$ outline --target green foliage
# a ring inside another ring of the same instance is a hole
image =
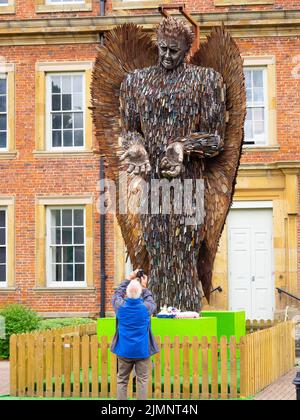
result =
[[[94,321],[88,318],[59,318],[57,319],[48,319],[42,320],[40,321],[38,329],[41,330],[45,330],[61,328],[69,326],[73,326],[85,324],[89,324]]]
[[[0,316],[5,317],[5,327],[6,339],[0,339],[0,357],[5,359],[9,357],[9,342],[10,336],[14,334],[18,334],[30,332],[37,329],[39,325],[41,319],[35,312],[28,308],[22,305],[16,304],[10,304],[0,311]]]

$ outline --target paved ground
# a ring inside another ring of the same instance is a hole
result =
[[[256,400],[296,400],[296,394],[295,387],[292,383],[296,375],[297,369],[294,369],[281,378],[276,382],[268,387],[254,398]]]
[[[0,361],[0,396],[3,395],[9,395],[9,362],[4,361]]]

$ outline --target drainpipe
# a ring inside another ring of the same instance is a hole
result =
[[[101,291],[100,314],[100,318],[105,318],[105,302],[106,286],[106,282],[105,259],[105,228],[106,220],[105,213],[101,211],[100,216],[100,271],[101,287]],[[104,186],[105,172],[105,167],[104,169],[105,162],[102,156],[100,159],[100,180],[101,190]]]
[[[105,259],[105,231],[106,219],[105,214],[100,214],[100,269],[101,291],[100,314],[100,318],[105,318],[105,305],[106,283]],[[101,185],[104,185],[105,173],[105,162],[103,156],[100,159],[100,181]],[[106,0],[100,0],[100,16],[105,16],[105,6]],[[104,38],[103,34],[100,34],[100,44],[103,45],[104,43]]]

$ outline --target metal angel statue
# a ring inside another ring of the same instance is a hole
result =
[[[148,182],[168,180],[172,182],[170,210],[165,213],[163,204],[163,192],[158,193],[158,210],[149,205],[148,211],[138,214],[122,214],[117,210],[117,217],[128,252],[134,267],[143,267],[150,278],[149,285],[158,306],[174,306],[182,310],[199,311],[201,307],[202,289],[208,301],[211,289],[213,265],[219,241],[232,200],[242,146],[246,104],[242,59],[235,43],[223,28],[217,28],[189,61],[187,60],[193,41],[193,31],[182,21],[169,17],[163,20],[157,31],[157,44],[140,28],[129,24],[116,28],[107,35],[105,46],[99,49],[93,76],[92,90],[93,116],[101,151],[107,158],[109,177],[117,182],[120,171],[127,170],[130,182],[135,179],[137,185],[144,180]],[[201,205],[197,200],[197,181],[201,179],[203,184],[205,217],[201,222],[188,224],[184,208],[178,213],[178,201],[184,200],[174,186],[179,180],[184,186],[187,180],[191,180],[191,209]],[[154,199],[149,187],[149,202]]]

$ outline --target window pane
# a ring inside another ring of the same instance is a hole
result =
[[[82,226],[84,225],[83,220],[84,211],[80,209],[75,209],[74,212],[74,225],[77,226]]]
[[[0,94],[6,94],[6,79],[0,79]]]
[[[63,281],[72,282],[73,280],[73,264],[64,264],[63,267]]]
[[[65,244],[72,244],[72,228],[63,228],[62,231],[62,243]]]
[[[85,261],[84,258],[84,247],[75,247],[75,261],[76,263],[80,262],[84,262]]]
[[[264,97],[263,88],[254,88],[253,91],[253,98],[254,102],[256,102],[263,103],[264,99]]]
[[[253,100],[252,93],[252,89],[246,89],[247,103],[250,103],[251,104]]]
[[[6,265],[0,265],[0,282],[5,282],[6,280]]]
[[[5,228],[0,228],[0,245],[5,245],[6,243],[5,232]]]
[[[73,121],[72,114],[64,114],[63,117],[63,128],[66,129],[72,129],[73,127]]]
[[[264,122],[255,122],[254,127],[254,134],[256,135],[260,135],[264,134]]]
[[[70,94],[63,94],[62,97],[62,110],[71,110],[72,108],[72,95]]]
[[[263,72],[262,70],[258,70],[253,72],[253,86],[256,87],[263,87]]]
[[[71,94],[72,90],[71,83],[71,77],[69,76],[62,76],[62,93],[66,93]]]
[[[74,244],[83,244],[84,242],[84,229],[82,228],[74,228]]]
[[[74,76],[73,79],[73,92],[76,93],[80,93],[82,92],[83,82],[83,77],[81,76]]]
[[[83,130],[75,130],[74,133],[74,146],[79,147],[83,146]]]
[[[68,210],[62,210],[62,225],[65,226],[72,226],[72,210],[70,209],[66,209]]]
[[[6,263],[6,247],[0,247],[0,264],[5,263]]]
[[[64,130],[63,133],[63,146],[66,147],[71,147],[73,145],[72,130]]]
[[[52,227],[61,226],[61,211],[59,210],[51,210],[51,225]]]
[[[264,108],[257,108],[253,109],[253,117],[254,121],[264,121]]]
[[[52,79],[52,93],[61,93],[61,80],[59,76],[52,76],[51,81]]]
[[[51,231],[51,243],[54,244],[61,244],[61,229],[59,228],[52,228]]]
[[[6,132],[0,132],[0,148],[6,148],[7,146],[7,136]]]
[[[59,129],[59,131],[62,127],[62,114],[53,114],[52,117],[52,129]]]
[[[62,138],[61,131],[53,131],[52,134],[52,147],[61,147],[62,143]]]
[[[84,264],[76,264],[75,267],[75,281],[84,281],[84,268],[85,268]]]
[[[0,98],[0,112],[6,112],[6,97],[5,95],[1,95]]]
[[[1,212],[0,210],[0,227],[5,227],[6,225],[6,220],[5,216],[6,212],[2,210]]]
[[[56,247],[52,247],[52,263],[61,263],[62,261],[62,247],[58,247],[58,246]]]
[[[74,128],[81,128],[82,130],[83,126],[83,113],[74,113]]]
[[[62,281],[62,265],[60,264],[53,264],[52,267],[52,281],[54,282],[58,282]]]
[[[251,71],[247,70],[245,70],[245,78],[246,86],[247,88],[251,88]]]
[[[252,123],[251,121],[246,121],[245,128],[245,135],[246,139],[251,139],[253,138]]]
[[[63,250],[63,263],[73,263],[73,247],[64,247]]]
[[[80,94],[74,94],[73,97],[73,110],[81,110],[83,109],[82,102],[82,95]]]
[[[52,110],[55,111],[60,111],[61,109],[61,95],[52,95]]]
[[[6,130],[7,128],[7,119],[6,115],[0,115],[0,130]]]

